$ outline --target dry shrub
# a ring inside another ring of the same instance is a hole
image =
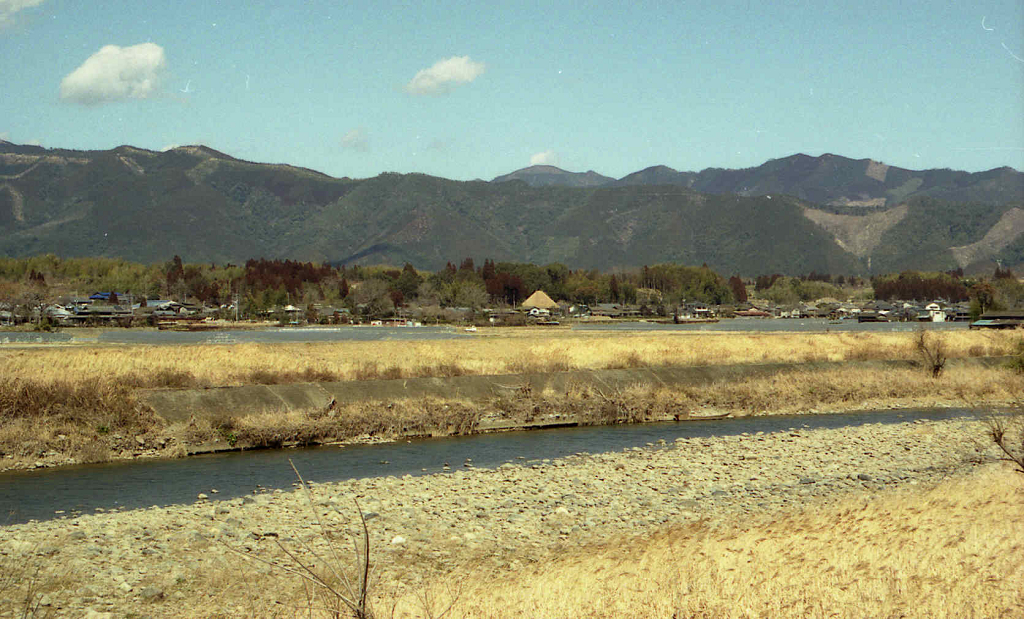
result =
[[[673,391],[665,389],[655,389],[649,385],[638,383],[621,389],[603,390],[593,385],[577,381],[567,385],[566,393],[558,395],[537,395],[526,384],[521,388],[495,398],[489,402],[489,408],[500,412],[503,418],[520,423],[528,424],[543,419],[563,418],[584,425],[593,425],[627,423],[637,423],[674,417],[681,414]]]
[[[671,393],[667,390],[654,389],[650,384],[637,383],[624,388],[615,390],[607,394],[595,389],[597,406],[583,407],[578,416],[583,424],[594,424],[641,423],[673,416],[674,403]]]
[[[923,329],[919,329],[915,334],[914,343],[915,350],[919,358],[924,364],[926,369],[930,371],[933,378],[937,378],[942,371],[947,360],[948,353],[944,338],[940,335],[930,333]]]
[[[206,386],[195,377],[191,371],[168,368],[161,368],[149,375],[148,387],[159,388],[194,388]]]
[[[96,440],[79,440],[73,442],[69,449],[70,453],[74,454],[75,460],[80,463],[98,463],[110,461],[112,454],[111,448],[104,442]]]
[[[1012,355],[1013,358],[1008,362],[1008,368],[1009,368],[1019,374],[1024,374],[1024,338],[1018,338],[1014,343]]]
[[[401,366],[394,364],[382,367],[377,361],[370,361],[368,362],[362,362],[354,371],[350,377],[354,380],[381,380],[398,379],[407,377]]]
[[[376,614],[371,592],[380,581],[372,555],[371,537],[366,515],[362,510],[357,500],[353,499],[357,525],[352,529],[346,529],[323,517],[321,513],[325,500],[315,501],[310,484],[305,481],[294,464],[289,460],[304,495],[313,534],[288,536],[286,543],[275,532],[269,536],[276,548],[276,557],[269,558],[249,544],[242,550],[228,545],[230,551],[252,562],[285,574],[299,581],[304,603],[295,606],[296,614],[333,617],[351,616],[357,619],[372,619]],[[351,552],[346,549],[348,544],[341,545],[335,542],[339,539],[351,543]],[[260,609],[254,604],[249,610],[249,616]],[[340,514],[339,507],[335,505],[335,514]]]
[[[445,361],[441,361],[431,365],[422,365],[414,371],[414,376],[425,377],[442,377],[446,378],[462,376],[468,374],[467,370],[457,362]]]
[[[630,351],[620,358],[609,362],[606,367],[609,369],[621,369],[642,368],[650,366],[637,351]]]
[[[1019,402],[1017,408],[1007,415],[993,415],[987,421],[988,433],[993,442],[1000,450],[999,459],[1010,462],[1018,473],[1024,473],[1024,409]]]
[[[579,368],[566,351],[556,351],[554,352],[532,352],[528,354],[519,354],[505,361],[505,368],[507,373],[518,374],[536,374],[571,371]]]
[[[53,559],[59,550],[56,545],[51,547],[36,546],[26,549],[16,549],[4,548],[4,552],[0,552],[0,617],[39,618],[56,616],[54,607],[44,600],[50,595],[70,587],[75,578],[73,573],[64,562]]]
[[[253,447],[276,447],[284,445],[307,445],[366,436],[378,438],[392,438],[400,436],[441,436],[467,434],[475,431],[481,416],[480,408],[464,402],[434,398],[417,398],[386,402],[374,401],[342,405],[329,412],[319,410],[267,413],[245,416],[236,419],[229,430],[238,442]]]
[[[232,431],[237,440],[247,447],[258,448],[277,448],[288,444],[297,445],[311,445],[333,437],[334,424],[312,420],[300,413],[266,413],[243,417]]]
[[[169,430],[180,437],[185,444],[190,445],[202,444],[211,440],[216,436],[216,430],[205,418],[193,416],[183,427],[173,426]]]
[[[390,437],[401,435],[454,435],[470,433],[478,426],[481,414],[479,407],[464,402],[428,397],[427,398],[405,399],[386,402],[378,401],[351,404],[341,409],[336,416],[341,437],[352,437],[364,435]]]
[[[210,386],[204,382],[197,379],[191,371],[168,368],[160,368],[150,372],[134,372],[122,374],[116,377],[116,382],[121,386],[141,389],[162,388],[182,389],[189,388],[198,388]]]
[[[899,346],[885,345],[875,341],[863,341],[863,337],[848,342],[846,352],[842,355],[842,359],[849,361],[865,361],[895,359],[905,358],[905,353],[899,349]]]
[[[567,352],[562,351],[548,356],[541,360],[543,373],[560,372],[566,372],[578,369],[578,367],[575,363],[572,358]]]
[[[0,378],[0,452],[24,456],[49,451],[76,457],[98,458],[104,449],[117,447],[118,441],[123,441],[125,446],[130,446],[130,437],[148,432],[161,425],[160,419],[150,410],[137,404],[132,387],[101,381],[84,381],[40,382],[21,379]],[[80,449],[90,445],[87,453],[79,454]]]
[[[520,374],[531,373],[533,366],[533,360],[527,355],[521,354],[509,359],[505,360],[505,373],[514,374]]]
[[[339,375],[325,367],[307,367],[300,370],[272,370],[264,368],[255,369],[248,373],[242,381],[246,383],[268,385],[302,383],[333,382],[340,380]]]
[[[351,376],[351,380],[376,380],[381,378],[379,367],[379,364],[375,361],[370,361],[366,362],[363,362],[355,368]]]
[[[406,377],[406,373],[400,366],[394,365],[386,367],[382,374],[382,378],[386,380],[394,380],[401,379]]]

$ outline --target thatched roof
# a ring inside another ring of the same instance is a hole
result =
[[[534,307],[544,309],[552,309],[559,306],[542,290],[538,290],[522,303],[522,307],[528,309]]]

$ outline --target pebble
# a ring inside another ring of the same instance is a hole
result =
[[[182,585],[197,568],[211,561],[238,562],[230,548],[306,544],[321,534],[317,519],[330,529],[359,538],[363,533],[355,506],[363,512],[380,563],[401,562],[425,548],[442,567],[463,551],[520,560],[543,549],[644,533],[654,526],[708,519],[729,519],[756,511],[780,509],[857,494],[871,497],[882,489],[931,483],[970,472],[977,461],[998,455],[983,442],[985,424],[965,418],[927,423],[870,424],[840,429],[794,429],[785,432],[674,440],[661,447],[501,465],[493,469],[461,467],[457,471],[418,476],[391,476],[316,484],[311,507],[303,490],[274,490],[210,505],[201,492],[195,504],[79,515],[69,519],[0,526],[0,550],[23,557],[51,551],[63,564],[88,566],[71,586],[48,594],[62,615],[104,617],[110,608],[120,615],[153,616],[171,612],[154,610],[158,605],[180,605]],[[232,610],[203,609],[211,614],[232,615]],[[444,540],[452,540],[461,548],[449,548]]]

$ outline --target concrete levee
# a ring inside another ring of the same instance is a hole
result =
[[[871,368],[881,371],[918,366],[914,361],[865,361],[836,363],[824,362],[787,364],[752,364],[701,366],[683,366],[571,371],[540,374],[458,376],[449,378],[422,378],[228,387],[206,389],[162,390],[146,390],[140,393],[140,400],[169,422],[187,421],[191,416],[210,418],[276,412],[327,408],[332,401],[343,403],[431,397],[484,401],[503,395],[526,392],[536,395],[563,395],[575,388],[588,387],[609,393],[635,385],[666,386],[704,384],[798,371]],[[983,365],[1006,364],[1008,357],[989,358],[951,359],[948,366],[964,364]]]
[[[253,385],[206,389],[185,389],[147,390],[142,393],[140,399],[168,422],[187,421],[192,415],[210,418],[223,415],[254,414],[326,406],[331,398],[314,384],[291,384],[287,385]]]

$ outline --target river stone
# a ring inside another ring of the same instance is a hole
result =
[[[544,555],[545,549],[560,548],[567,539],[598,543],[609,536],[645,534],[648,527],[797,507],[854,494],[870,499],[872,494],[863,489],[887,488],[918,482],[924,485],[972,468],[957,455],[940,446],[967,442],[966,437],[979,435],[981,423],[962,421],[935,423],[936,439],[907,451],[906,424],[802,431],[799,440],[778,432],[755,437],[719,437],[681,442],[673,448],[554,459],[547,466],[530,470],[531,464],[408,479],[369,478],[317,486],[317,492],[335,497],[348,516],[330,513],[328,505],[317,505],[318,511],[328,511],[323,524],[340,539],[348,526],[358,538],[363,533],[351,499],[381,517],[368,523],[374,551],[381,553],[380,562],[401,564],[407,554],[433,555],[441,565],[453,565],[468,549],[502,559]],[[282,544],[297,545],[318,531],[303,492],[277,492],[223,505],[235,505],[229,518],[208,520],[220,502],[82,516],[0,529],[0,533],[16,531],[3,540],[0,549],[9,551],[8,541],[27,544],[27,551],[35,555],[50,539],[61,539],[59,561],[90,577],[93,596],[61,597],[51,593],[62,615],[81,617],[91,603],[96,610],[116,610],[118,616],[152,616],[141,593],[150,576],[167,574],[156,584],[171,586],[164,599],[190,604],[200,582],[179,588],[171,585],[175,573],[189,574],[207,561],[235,560],[227,554],[229,548],[273,549],[274,540],[227,537],[219,525],[242,533],[280,531]],[[123,581],[134,586],[135,593],[125,596],[117,587]],[[233,614],[227,608],[208,608],[209,612]],[[884,458],[870,459],[863,452],[883,454]],[[464,547],[450,547],[445,540],[451,538]],[[86,549],[95,546],[98,557],[91,557]],[[683,481],[679,472],[684,466],[689,473]],[[270,571],[269,566],[255,565],[253,569]],[[148,547],[163,550],[150,556]],[[265,501],[267,506],[255,507],[256,501]]]

